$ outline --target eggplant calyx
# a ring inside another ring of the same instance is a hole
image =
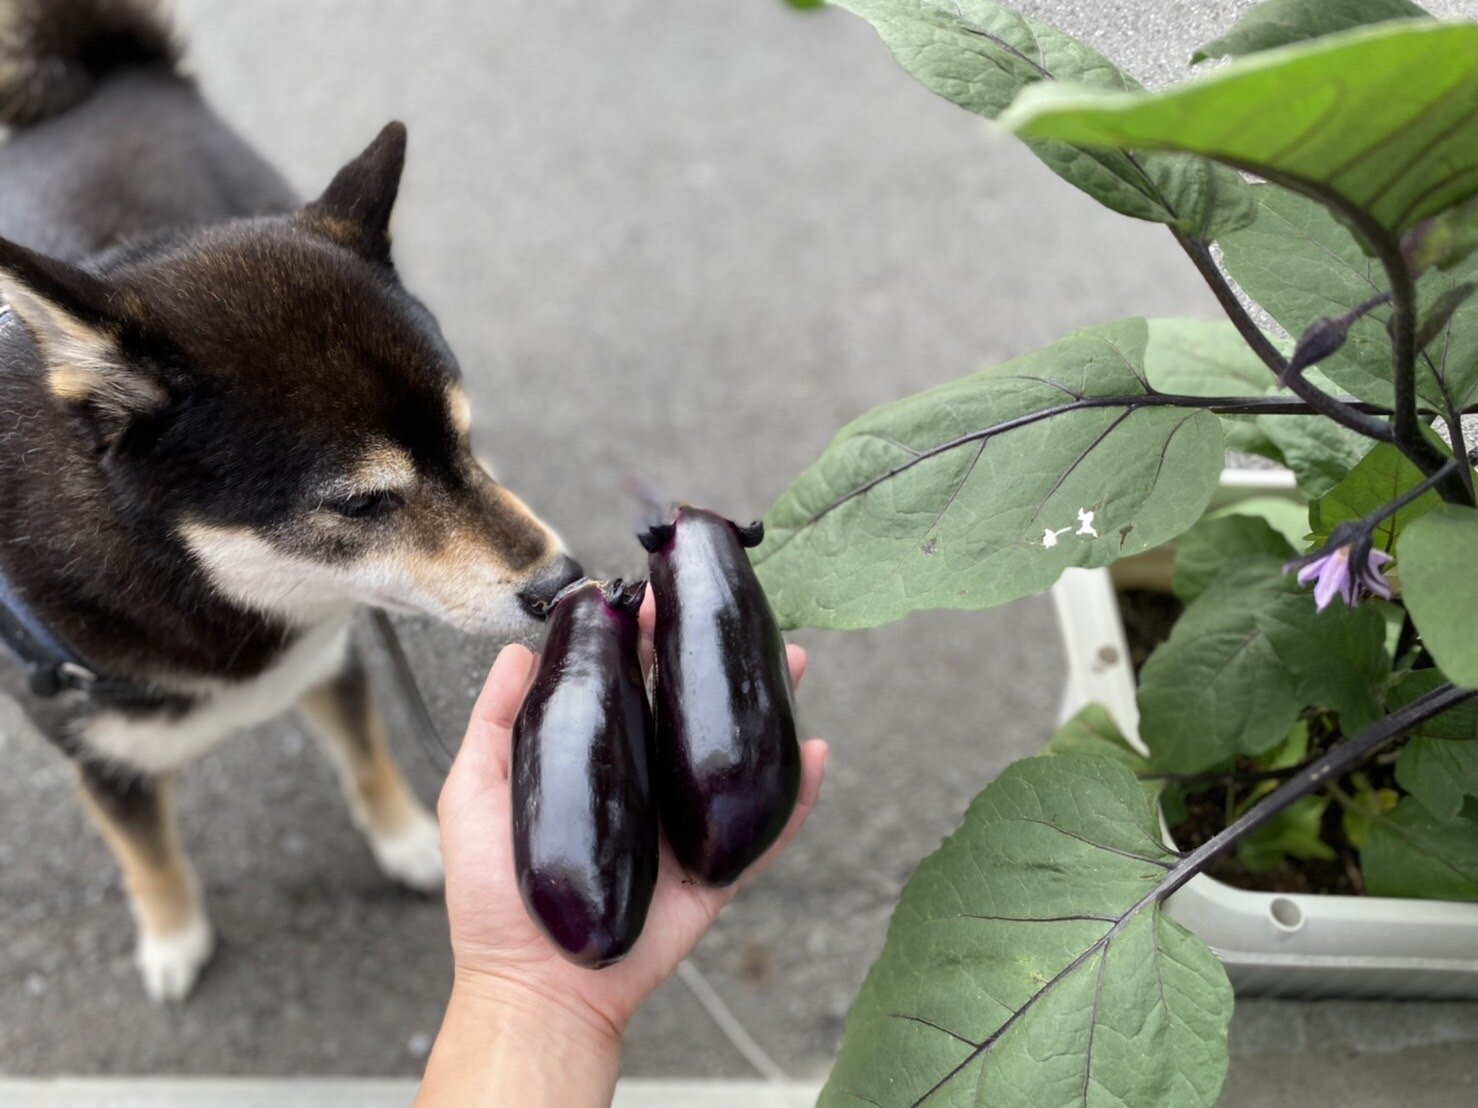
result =
[[[648,583],[644,580],[626,582],[618,578],[600,586],[606,604],[612,609],[633,617],[637,617]]]
[[[742,546],[746,548],[754,548],[762,543],[765,532],[763,520],[756,520],[745,526],[734,524],[735,530]]]
[[[638,534],[637,539],[649,553],[659,553],[671,540],[675,532],[675,523],[670,523],[652,525],[647,531]]]

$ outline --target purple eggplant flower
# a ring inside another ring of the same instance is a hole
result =
[[[1337,595],[1347,606],[1354,607],[1359,600],[1362,591],[1386,599],[1392,596],[1390,587],[1382,575],[1381,568],[1393,559],[1388,553],[1373,548],[1369,534],[1340,534],[1338,528],[1328,544],[1314,553],[1287,563],[1282,569],[1286,573],[1297,569],[1297,581],[1303,585],[1313,584],[1317,611],[1323,611]]]

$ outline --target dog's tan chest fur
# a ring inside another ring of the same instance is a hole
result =
[[[189,691],[205,695],[205,701],[178,720],[134,719],[107,712],[93,719],[81,735],[89,748],[98,754],[152,774],[170,773],[197,759],[235,731],[261,723],[292,707],[307,690],[323,683],[342,668],[347,653],[349,614],[325,619],[307,631],[267,670],[251,680],[238,682],[204,681]]]

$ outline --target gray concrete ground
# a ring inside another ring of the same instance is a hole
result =
[[[409,122],[412,150],[397,223],[397,250],[408,281],[438,313],[467,373],[484,442],[508,481],[553,521],[590,566],[612,574],[640,567],[622,482],[631,473],[741,515],[758,514],[846,420],[873,405],[1047,342],[1070,329],[1133,314],[1213,316],[1214,306],[1162,230],[1113,217],[1059,181],[1016,145],[913,85],[863,24],[839,11],[797,16],[774,0],[515,4],[181,0],[178,6],[204,86],[220,108],[307,192],[316,189],[390,117]],[[219,957],[187,1007],[149,1008],[129,964],[130,924],[105,852],[85,828],[61,760],[13,730],[0,739],[0,1073],[413,1075],[435,1030],[450,971],[441,907],[389,888],[348,826],[326,767],[289,719],[221,748],[184,778],[182,821],[222,937]],[[815,661],[803,698],[809,728],[833,740],[832,776],[812,825],[787,858],[724,917],[694,959],[765,1049],[798,1078],[824,1074],[849,1002],[878,947],[899,885],[990,776],[1046,739],[1060,688],[1060,654],[1045,600],[976,615],[935,614],[854,636],[801,634]],[[1454,1104],[1473,1098],[1478,1005],[1252,1003],[1239,1009],[1227,1103],[1381,1104]],[[1031,6],[1158,80],[1245,4],[1074,3]],[[659,991],[631,1028],[627,1071],[639,1075],[751,1075],[681,983]],[[419,624],[407,630],[444,731],[457,734],[494,647]],[[408,739],[400,753],[429,800],[436,776]]]
[[[200,1108],[203,1104],[215,1108],[403,1108],[413,1101],[416,1085],[413,1080],[388,1078],[304,1078],[253,1080],[206,1078],[121,1079],[0,1079],[0,1103],[7,1108]],[[817,1086],[790,1083],[780,1086],[757,1080],[729,1081],[720,1086],[710,1080],[634,1079],[621,1082],[611,1108],[809,1108],[816,1100]]]

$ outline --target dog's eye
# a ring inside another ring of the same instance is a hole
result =
[[[400,506],[401,500],[394,492],[382,490],[359,494],[327,505],[339,515],[353,519],[370,519],[383,516]]]

